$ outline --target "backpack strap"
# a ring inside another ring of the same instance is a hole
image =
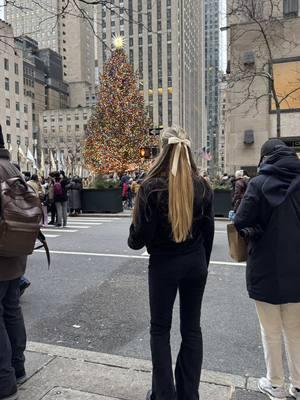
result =
[[[38,238],[38,239],[42,244],[39,246],[35,247],[35,251],[36,250],[43,248],[44,248],[46,253],[48,264],[48,269],[50,269],[51,261],[50,253],[45,236],[44,235],[41,231],[39,231]]]

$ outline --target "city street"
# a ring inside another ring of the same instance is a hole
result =
[[[147,257],[144,250],[134,252],[127,247],[127,238],[130,218],[113,218],[80,217],[69,219],[68,228],[59,230],[51,228],[45,230],[52,253],[52,266],[48,272],[45,254],[38,252],[29,258],[27,274],[32,283],[22,299],[22,303],[28,332],[28,341],[50,344],[142,359],[150,359],[148,328],[149,324],[147,281]],[[227,253],[226,221],[217,221],[215,240],[206,293],[203,306],[202,324],[204,340],[204,368],[210,370],[224,372],[242,376],[248,375],[258,377],[264,374],[264,364],[257,319],[253,302],[249,300],[245,287],[245,266],[234,263]],[[174,326],[172,338],[173,348],[177,350],[180,341],[178,323],[178,305],[176,305],[174,316]]]

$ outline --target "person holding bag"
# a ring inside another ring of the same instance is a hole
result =
[[[151,322],[151,346],[153,369],[152,389],[147,395],[147,400],[198,400],[203,353],[202,335],[200,324],[201,305],[206,282],[214,234],[214,220],[212,206],[212,192],[207,182],[199,175],[190,149],[191,143],[185,131],[180,128],[167,128],[161,135],[161,152],[142,184],[137,195],[128,244],[132,249],[139,250],[145,245],[150,255],[149,266],[149,287]],[[180,320],[182,341],[176,364],[175,376],[176,382],[174,382],[170,342],[170,335],[173,308],[177,293],[179,291],[180,305]]]
[[[267,371],[267,376],[259,379],[258,388],[272,399],[286,399],[286,393],[282,355],[282,340],[283,336],[286,350],[291,382],[289,389],[290,394],[296,399],[300,400],[300,269],[299,265],[300,247],[300,162],[294,150],[288,147],[280,139],[270,139],[262,147],[259,174],[249,182],[247,190],[238,210],[234,222],[237,229],[249,235],[247,266],[247,287],[250,298],[255,300],[260,325]]]

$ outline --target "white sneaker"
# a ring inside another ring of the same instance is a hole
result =
[[[287,394],[284,386],[277,387],[273,387],[271,383],[268,379],[263,377],[259,380],[258,385],[259,390],[263,393],[267,395],[268,395],[271,400],[286,400],[286,394]]]
[[[290,395],[294,397],[296,400],[300,400],[300,391],[297,391],[295,387],[292,385],[290,385],[289,391]]]

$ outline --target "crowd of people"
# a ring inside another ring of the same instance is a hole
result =
[[[129,188],[133,191],[133,181],[138,185],[128,240],[129,247],[140,251],[145,245],[149,254],[149,274],[150,326],[152,365],[152,386],[147,395],[146,400],[199,400],[199,388],[204,349],[200,321],[203,295],[205,291],[214,236],[213,192],[207,178],[200,176],[193,158],[190,139],[185,131],[179,128],[167,128],[161,135],[162,151],[146,176],[130,176],[127,172],[119,180],[127,202]],[[249,297],[254,300],[260,324],[267,374],[258,381],[258,389],[272,399],[287,399],[288,392],[295,400],[300,400],[300,280],[299,256],[300,238],[300,162],[294,150],[289,148],[279,139],[267,141],[262,148],[258,175],[246,183],[245,172],[237,171],[234,181],[233,205],[235,210],[234,223],[238,231],[260,227],[260,236],[249,237],[246,280]],[[26,381],[25,359],[26,333],[20,303],[20,278],[25,272],[27,256],[18,250],[18,243],[14,243],[15,256],[7,257],[5,250],[0,247],[0,400],[18,400],[17,384]],[[80,182],[68,180],[63,173],[56,173],[43,182],[33,175],[28,183],[36,195],[25,190],[21,174],[9,161],[9,152],[4,149],[4,142],[0,134],[0,175],[1,187],[7,188],[19,181],[18,197],[23,190],[27,197],[23,200],[34,204],[37,197],[49,207],[55,203],[56,217],[51,221],[59,226],[66,224],[66,212],[72,186],[78,191]],[[175,374],[173,373],[170,337],[174,304],[178,292],[180,300],[180,326],[182,341],[176,363]],[[283,364],[283,344],[287,354],[290,382],[286,388]],[[3,211],[8,204],[1,202],[0,230],[5,218],[12,218]],[[77,212],[77,205],[71,201],[70,211]],[[24,224],[18,225],[18,229],[25,229]]]
[[[40,177],[36,174],[31,175],[26,173],[23,173],[28,185],[33,188],[37,195],[38,195],[44,210],[44,225],[54,225],[59,228],[67,226],[67,220],[68,216],[77,216],[81,211],[81,190],[83,187],[82,179],[77,176],[67,178],[63,170],[58,172],[51,172],[48,178]],[[48,215],[51,215],[50,221],[48,221]]]

